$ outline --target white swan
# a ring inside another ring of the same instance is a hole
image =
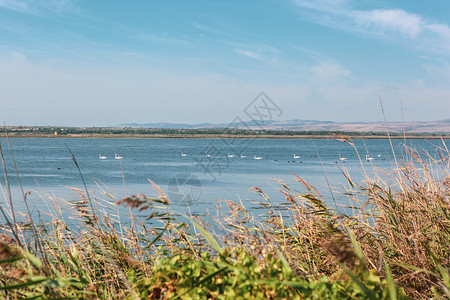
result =
[[[369,156],[369,155],[366,154],[366,161],[370,161],[375,159],[374,158]]]
[[[206,153],[206,158],[211,158],[211,155],[207,154]]]
[[[117,153],[115,153],[115,159],[122,159],[123,157],[117,155]]]
[[[342,157],[340,153],[339,154],[339,159],[340,161],[344,161],[348,159],[346,157]]]
[[[99,154],[99,159],[105,159],[108,157],[101,155],[103,154]]]
[[[228,152],[228,157],[231,158],[235,157],[235,155],[231,154]]]
[[[299,158],[301,157],[295,154],[293,154],[294,159]]]
[[[186,157],[187,155],[187,153],[186,155],[183,151],[181,154],[182,157]]]
[[[240,157],[242,158],[240,159],[248,157],[246,156],[245,156],[241,153]]]
[[[257,154],[254,155],[254,156],[255,161],[256,160],[260,160],[263,158],[255,155]]]

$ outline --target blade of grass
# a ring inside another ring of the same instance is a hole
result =
[[[386,275],[386,279],[388,283],[389,291],[389,296],[391,300],[395,300],[398,298],[396,286],[390,270],[389,264],[385,263]]]
[[[191,219],[192,224],[196,227],[209,243],[210,243],[214,250],[216,250],[219,254],[223,254],[224,250],[223,247],[222,249],[212,235],[196,222],[195,220]]]

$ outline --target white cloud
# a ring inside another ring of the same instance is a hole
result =
[[[336,13],[337,11],[341,11],[343,6],[347,5],[349,1],[347,0],[292,0],[295,4],[304,8],[306,8],[323,11],[332,12]]]
[[[199,23],[200,22],[194,21],[192,24],[193,27],[199,30],[204,31],[208,31],[209,29]]]
[[[254,52],[246,50],[238,49],[234,49],[234,52],[257,60],[260,59],[260,54],[258,50],[258,52]]]
[[[145,66],[131,69],[125,66],[87,66],[56,62],[32,62],[19,52],[0,57],[0,100],[1,106],[0,119],[8,124],[43,125],[91,126],[91,125],[108,126],[130,122],[185,122],[189,123],[204,122],[229,122],[239,115],[248,103],[261,91],[261,87],[218,74],[199,74],[195,71],[171,70]]]
[[[343,77],[348,77],[351,73],[351,71],[347,70],[337,63],[333,62],[320,62],[319,64],[315,66],[310,68],[310,70],[315,77],[315,78],[320,80],[322,82],[328,82],[338,80]]]
[[[424,26],[425,28],[426,29],[437,34],[438,35],[444,38],[450,39],[450,27],[444,24],[429,24]]]
[[[450,81],[450,64],[446,62],[440,61],[442,62],[436,63],[429,62],[422,64],[422,66],[428,74],[435,84],[441,85],[443,86],[447,86]]]
[[[12,125],[110,126],[121,123],[174,122],[196,123],[201,122],[229,122],[239,115],[244,118],[242,110],[263,89],[284,112],[281,119],[310,119],[344,121],[382,121],[377,95],[384,83],[362,81],[355,84],[349,70],[334,61],[320,61],[311,68],[303,67],[300,75],[274,72],[262,76],[260,70],[247,72],[251,80],[213,73],[204,73],[189,69],[162,69],[143,64],[139,67],[130,69],[125,65],[113,65],[105,66],[76,64],[68,62],[33,62],[19,52],[0,56],[0,101],[1,105],[0,120]],[[428,120],[448,118],[450,90],[447,85],[430,86],[418,79],[404,85],[396,84],[404,106],[406,120]],[[400,108],[395,93],[381,95],[389,121],[401,120]]]
[[[368,30],[378,31],[390,33],[390,32],[403,34],[408,36],[411,38],[417,38],[423,29],[423,24],[424,22],[420,16],[408,13],[402,10],[396,9],[392,10],[388,10],[376,9],[378,10],[366,11],[354,11],[353,14],[356,22]]]
[[[234,42],[226,41],[220,41],[220,43],[231,49],[231,51],[244,56],[252,59],[272,68],[277,68],[279,65],[279,60],[281,51],[279,49],[263,44],[238,43]]]
[[[51,12],[60,14],[63,13],[80,13],[80,8],[76,5],[74,0],[38,0],[30,1],[8,0],[0,0],[0,7],[12,10],[23,13],[38,15],[44,12]]]
[[[27,3],[13,0],[0,0],[0,7],[1,7],[12,10],[25,13],[29,13],[30,11],[30,9]]]
[[[426,86],[423,79],[412,79],[414,80],[410,80],[410,82],[409,82],[412,87],[417,88],[425,88]]]
[[[450,28],[448,24],[436,22],[428,19],[424,16],[417,14],[411,13],[401,9],[388,9],[358,10],[352,8],[352,4],[356,4],[358,2],[339,0],[335,1],[329,0],[290,0],[296,5],[301,8],[300,12],[304,17],[308,18],[312,21],[322,25],[342,30],[375,35],[393,40],[405,39],[411,41],[415,46],[428,51],[448,54],[450,50]]]

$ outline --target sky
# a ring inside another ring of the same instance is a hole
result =
[[[0,121],[8,125],[69,126],[113,126],[126,123],[228,123],[239,117],[245,121],[245,109],[262,91],[282,110],[277,120],[295,119],[346,122],[397,121],[430,121],[450,118],[450,0],[421,1],[397,0],[251,0],[244,1],[180,0],[119,1],[103,0],[0,0]]]

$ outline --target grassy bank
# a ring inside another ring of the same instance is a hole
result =
[[[152,139],[150,138],[159,139],[163,138],[184,139],[333,139],[336,137],[328,133],[319,135],[314,134],[276,135],[267,134],[261,135],[241,135],[219,134],[138,134],[78,134],[60,135],[56,136],[53,134],[9,134],[8,138],[94,138],[133,139]],[[356,135],[351,138],[356,139],[389,139],[387,138],[396,139],[434,139],[449,138],[450,136],[440,135],[419,134],[403,136],[371,135],[364,135]],[[0,134],[0,138],[6,138],[7,136]]]
[[[52,206],[49,222],[30,220],[24,223],[14,222],[17,212],[2,207],[2,233],[0,237],[0,297],[6,299],[53,299],[57,298],[102,299],[343,299],[442,299],[450,297],[450,193],[449,152],[445,148],[436,150],[436,154],[420,157],[416,150],[407,148],[405,156],[397,157],[397,167],[389,172],[373,170],[379,175],[366,176],[364,182],[354,182],[343,165],[342,170],[348,181],[348,187],[334,198],[348,200],[353,204],[345,208],[353,214],[346,215],[331,207],[318,190],[296,175],[298,186],[287,186],[279,180],[280,195],[286,200],[284,204],[275,207],[263,191],[256,187],[251,189],[260,195],[261,202],[251,204],[260,208],[251,210],[242,201],[225,201],[227,209],[219,211],[216,217],[201,218],[175,214],[164,192],[155,185],[156,197],[139,195],[117,200],[108,194],[92,197],[85,191],[80,191],[80,200],[71,204],[81,225],[70,229],[61,216],[61,208],[49,199]],[[104,198],[109,198],[116,207],[130,207],[130,212],[146,215],[145,221],[133,217],[131,225],[125,225],[114,211],[104,212]],[[342,139],[351,145],[351,140]]]

